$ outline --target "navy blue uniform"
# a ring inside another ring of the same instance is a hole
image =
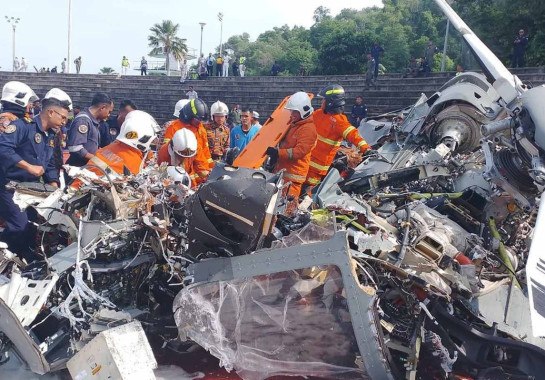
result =
[[[100,141],[99,145],[101,148],[106,146],[112,143],[116,139],[119,134],[120,128],[117,121],[117,114],[116,116],[112,116],[105,122],[101,122],[99,126],[100,137]]]
[[[59,182],[59,173],[55,167],[53,154],[55,133],[51,131],[43,131],[40,118],[36,116],[29,125],[20,119],[15,121],[8,126],[3,134],[0,134],[0,217],[5,220],[6,227],[0,239],[6,242],[11,250],[28,258],[25,253],[33,242],[28,233],[29,226],[26,212],[22,212],[13,200],[13,191],[6,189],[5,185],[10,181],[29,182],[39,182],[41,179],[16,166],[17,163],[23,160],[32,165],[42,166],[44,170],[42,177],[45,183]]]
[[[350,123],[351,121],[352,125],[358,128],[360,123],[362,119],[366,118],[367,114],[367,109],[366,105],[363,103],[359,105],[355,103],[352,107],[350,118]]]
[[[376,80],[378,76],[378,69],[380,61],[380,53],[384,53],[384,49],[379,45],[373,45],[370,51],[371,54],[375,61],[374,75],[374,79]]]
[[[92,116],[88,110],[84,110],[77,115],[72,122],[68,130],[67,139],[67,147],[70,155],[67,161],[68,165],[81,167],[87,164],[86,154],[89,153],[94,155],[99,147],[100,137],[99,126],[100,122]]]

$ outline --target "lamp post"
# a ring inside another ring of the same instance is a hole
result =
[[[220,22],[220,55],[222,55],[222,37],[223,19],[223,13],[221,12],[219,13],[218,14],[218,19]]]
[[[71,55],[71,5],[72,1],[68,0],[68,24],[67,49],[67,73],[70,73]]]
[[[15,71],[15,43],[16,25],[20,22],[20,18],[11,17],[5,16],[6,21],[10,24],[12,25],[13,34],[12,51],[12,71]]]
[[[201,28],[200,45],[200,53],[199,57],[202,56],[202,50],[203,36],[203,32],[204,26],[207,24],[203,22],[198,23],[200,24]]]

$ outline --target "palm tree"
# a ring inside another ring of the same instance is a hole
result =
[[[101,67],[99,74],[115,74],[115,70],[113,68],[109,67],[103,67],[102,69]]]
[[[165,54],[167,58],[166,61],[166,65],[167,75],[170,75],[170,65],[169,58],[171,53],[177,60],[182,60],[187,51],[187,47],[183,40],[177,36],[179,28],[179,24],[175,24],[170,20],[163,20],[162,22],[156,24],[150,28],[151,33],[148,37],[149,45],[152,49],[149,55]]]

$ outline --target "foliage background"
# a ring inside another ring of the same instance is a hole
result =
[[[272,65],[276,60],[282,67],[282,75],[298,75],[302,70],[307,74],[352,74],[365,72],[366,55],[375,40],[385,49],[381,62],[389,72],[402,72],[410,59],[423,56],[426,44],[430,39],[442,53],[446,19],[432,0],[383,0],[383,8],[345,9],[333,17],[327,8],[321,6],[314,11],[314,25],[309,28],[281,26],[265,32],[252,41],[247,33],[230,37],[222,48],[231,50],[236,57],[245,56],[248,75],[268,75]],[[545,0],[457,0],[452,5],[455,10],[493,52],[509,66],[511,61],[512,43],[517,31],[522,28],[528,31],[529,39],[527,66],[537,66],[545,64]],[[447,70],[454,70],[457,63],[468,69],[475,67],[476,63],[456,31],[451,27],[448,40]],[[441,54],[435,56],[434,70],[439,71]]]

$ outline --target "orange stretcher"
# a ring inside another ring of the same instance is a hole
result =
[[[273,113],[263,125],[261,129],[236,158],[232,165],[236,167],[242,167],[254,169],[260,168],[263,164],[266,158],[265,153],[268,147],[273,147],[278,145],[286,133],[289,127],[290,111],[284,108],[291,95],[282,100]],[[311,100],[315,95],[311,93],[308,93]]]

